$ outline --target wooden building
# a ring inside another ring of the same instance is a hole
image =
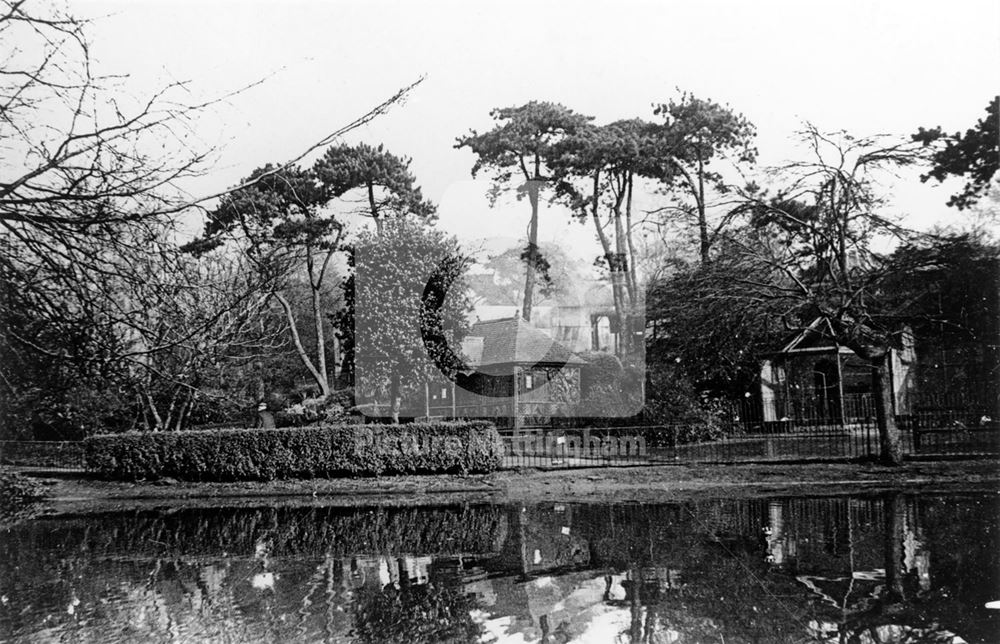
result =
[[[452,382],[441,376],[429,379],[425,385],[422,415],[427,417],[460,418],[492,418],[501,426],[520,426],[526,424],[543,424],[553,417],[573,415],[581,394],[581,367],[586,363],[561,343],[517,316],[476,322],[462,344],[467,368]]]

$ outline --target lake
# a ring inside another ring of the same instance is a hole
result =
[[[325,506],[163,508],[128,512],[40,517],[0,532],[0,639],[13,642],[442,642],[1000,642],[1000,612],[984,606],[1000,598],[1000,568],[997,494],[938,495],[886,493],[858,497],[715,499],[654,504],[566,504],[348,508]]]

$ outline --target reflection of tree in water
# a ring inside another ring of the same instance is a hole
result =
[[[607,576],[604,603],[628,609],[628,624],[617,637],[624,642],[687,641],[768,642],[958,642],[957,630],[969,641],[992,641],[998,622],[980,609],[991,588],[997,588],[997,556],[967,542],[982,543],[983,511],[969,505],[891,495],[870,499],[788,499],[765,504],[757,502],[717,502],[656,507],[591,507],[590,541],[598,561],[626,573]],[[614,585],[624,591],[624,599],[612,597]],[[630,521],[629,512],[644,515]]]
[[[363,644],[411,644],[464,643],[478,641],[484,632],[483,626],[474,620],[472,612],[478,608],[476,598],[466,593],[458,578],[444,576],[419,584],[412,583],[406,574],[400,574],[400,584],[388,584],[381,588],[366,586],[358,591],[354,599],[354,627],[351,633]]]
[[[0,594],[8,598],[0,607],[0,632],[26,635],[54,629],[68,637],[88,641],[127,641],[177,639],[188,641],[342,641],[350,633],[352,603],[358,589],[378,584],[381,561],[430,562],[429,557],[401,556],[402,552],[448,555],[483,555],[496,549],[506,533],[504,514],[500,507],[459,507],[358,509],[314,508],[219,509],[129,513],[28,522],[0,537]],[[416,576],[418,582],[429,580],[425,574]],[[437,589],[443,582],[432,578]]]
[[[134,556],[140,553],[159,556],[178,553],[206,556],[224,554],[254,554],[261,542],[267,542],[270,554],[277,557],[330,552],[341,554],[361,552],[395,552],[447,554],[458,552],[486,552],[496,549],[506,530],[502,510],[491,506],[473,507],[440,507],[353,509],[330,507],[285,507],[186,509],[174,511],[86,516],[79,519],[40,520],[18,527],[19,532],[45,534],[46,542],[70,552]]]
[[[319,508],[142,513],[73,519],[36,519],[0,536],[0,593],[9,599],[0,609],[0,631],[27,639],[46,631],[75,640],[298,641],[426,642],[475,640],[485,628],[523,634],[525,641],[564,642],[586,635],[593,622],[615,618],[607,638],[628,642],[708,641],[745,642],[854,642],[950,641],[952,630],[970,642],[993,641],[1000,628],[996,614],[981,608],[999,586],[994,500],[885,495],[867,498],[705,501],[655,505],[568,505],[504,508],[444,508],[348,511]],[[502,627],[487,619],[480,606],[494,617],[511,617]]]

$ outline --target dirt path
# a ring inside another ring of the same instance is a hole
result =
[[[994,460],[912,462],[895,469],[874,464],[822,463],[799,464],[666,466],[578,469],[555,471],[526,470],[471,476],[416,476],[253,483],[200,483],[171,481],[130,483],[99,481],[75,470],[39,470],[14,468],[44,481],[50,492],[49,511],[58,513],[106,511],[144,507],[238,505],[290,505],[313,504],[350,506],[560,501],[569,502],[652,502],[712,497],[741,498],[756,496],[806,496],[874,493],[899,488],[926,493],[967,490],[1000,492],[1000,464]]]

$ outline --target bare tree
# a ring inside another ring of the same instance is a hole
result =
[[[332,387],[328,369],[325,324],[330,312],[323,306],[329,291],[328,278],[334,271],[334,257],[341,252],[345,231],[345,219],[337,206],[346,206],[349,213],[372,218],[380,235],[389,219],[411,218],[426,222],[433,221],[435,207],[422,196],[409,169],[409,160],[392,154],[382,148],[362,144],[357,146],[337,145],[329,147],[312,168],[268,165],[254,171],[244,182],[222,198],[217,208],[209,213],[203,237],[187,247],[196,253],[225,244],[244,255],[261,277],[269,282],[271,294],[283,310],[297,355],[316,383],[322,396],[330,395]],[[289,295],[303,273],[309,295],[310,315],[316,341],[311,351],[299,332],[299,317]],[[359,196],[364,205],[353,209],[353,201]]]
[[[0,38],[11,45],[0,60],[0,273],[5,286],[32,294],[33,314],[59,325],[62,319],[80,321],[111,332],[93,335],[102,344],[86,360],[138,366],[151,374],[159,357],[194,347],[211,333],[231,336],[244,321],[258,289],[273,293],[274,274],[258,274],[223,297],[216,289],[222,276],[201,279],[176,251],[173,221],[177,215],[229,194],[233,189],[192,199],[182,188],[184,180],[205,172],[214,150],[196,148],[195,121],[204,111],[244,89],[199,103],[190,103],[185,82],[171,83],[143,100],[125,92],[124,77],[98,74],[91,59],[86,22],[65,12],[25,0],[0,1]],[[285,165],[274,167],[235,188],[247,188],[286,169],[317,148],[326,146],[401,102],[419,79],[360,117],[324,136]],[[68,358],[58,342],[48,346],[23,335],[9,339],[55,360]],[[171,300],[187,312],[167,323],[164,308]],[[199,294],[200,301],[180,302],[170,293]],[[17,330],[1,329],[8,336]]]
[[[809,152],[809,158],[774,169],[773,176],[784,188],[769,200],[758,194],[746,195],[746,207],[752,210],[751,224],[757,230],[753,238],[730,236],[730,246],[754,267],[735,279],[746,289],[742,297],[786,303],[785,323],[790,330],[802,330],[817,319],[826,320],[835,340],[871,364],[878,426],[883,456],[890,463],[900,463],[900,440],[892,410],[889,364],[890,349],[903,347],[905,330],[897,318],[884,311],[880,289],[887,278],[912,267],[895,266],[886,254],[877,252],[873,245],[911,238],[915,235],[884,214],[887,201],[879,180],[896,169],[920,162],[924,157],[919,145],[882,136],[858,138],[843,132],[828,134],[807,123],[800,135]]]
[[[13,45],[0,64],[0,143],[5,148],[0,167],[0,227],[29,247],[48,253],[75,246],[74,241],[91,236],[103,226],[148,219],[175,208],[181,201],[176,182],[199,173],[212,150],[194,150],[188,143],[194,117],[209,104],[187,104],[179,100],[186,84],[172,83],[145,100],[137,100],[120,91],[121,76],[98,76],[93,70],[85,30],[86,22],[55,10],[49,10],[22,1],[0,3],[0,38]]]
[[[211,399],[210,389],[219,380],[231,380],[235,369],[253,365],[264,353],[279,349],[286,335],[285,328],[258,324],[267,314],[270,289],[259,281],[259,276],[241,256],[215,253],[195,258],[166,244],[160,253],[142,258],[143,266],[151,277],[146,282],[122,281],[117,299],[132,303],[130,314],[116,324],[125,350],[123,354],[134,376],[133,382],[142,405],[144,425],[150,429],[182,430],[199,400]]]

